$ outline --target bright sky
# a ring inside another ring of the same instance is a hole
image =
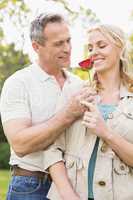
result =
[[[133,0],[75,0],[68,0],[68,1],[71,5],[71,7],[75,9],[79,9],[79,5],[85,6],[91,9],[101,21],[103,23],[107,23],[117,25],[123,29],[127,34],[133,33],[133,17],[131,21],[131,11],[133,14]],[[73,48],[72,55],[72,66],[76,66],[77,63],[82,59],[83,59],[83,46],[84,40],[83,29],[81,28],[84,21],[77,21],[73,27],[72,32],[72,39],[73,37],[72,44]],[[64,8],[62,4],[54,3],[50,0],[25,0],[25,1],[31,9],[32,11],[31,19],[29,16],[29,21],[31,21],[32,18],[38,14],[42,12],[53,12],[65,13]],[[16,30],[11,27],[10,22],[8,22],[8,27],[6,22],[7,36],[8,40],[11,41],[11,40],[16,41],[17,45],[20,45],[21,41],[20,40],[20,30],[16,34]],[[29,52],[31,58],[34,57],[32,52],[31,54],[31,49],[29,41],[28,40],[24,46],[25,52]]]
[[[72,0],[68,0],[70,3],[74,8],[78,8],[78,6],[79,4],[87,7],[92,9],[92,11],[96,13],[97,16],[102,22],[109,23],[117,25],[121,27],[126,31],[128,32],[132,30],[133,30],[133,19],[131,24],[130,19],[131,12],[133,12],[133,0],[109,0],[111,1],[105,0],[75,0],[77,1]],[[49,11],[56,10],[63,11],[57,2],[57,6],[52,7],[52,1],[39,0],[35,1],[31,0],[25,0],[32,9],[34,13],[41,11],[45,11],[42,9],[44,8]]]
[[[101,21],[103,23],[107,23],[117,25],[123,29],[126,33],[133,33],[133,18],[131,21],[131,12],[133,12],[133,0],[109,0],[111,1],[103,0],[79,0],[73,1],[75,0],[69,0],[68,2],[70,3],[72,7],[78,9],[78,5],[82,4],[84,8],[85,6],[91,9],[97,16]],[[73,44],[72,59],[72,66],[75,66],[83,57],[83,48],[81,44],[83,44],[83,38],[82,31],[80,28],[80,23],[82,24],[83,22],[78,22],[72,31],[72,35],[73,41],[72,46]],[[39,0],[35,1],[31,0],[26,0],[27,4],[31,7],[33,12],[33,16],[41,12],[46,12],[57,11],[63,13],[64,13],[63,7],[59,6],[58,2],[57,4],[53,6],[52,1]]]
[[[128,32],[133,31],[133,18],[131,23],[130,19],[131,21],[131,11],[133,14],[133,0],[109,0],[111,1],[103,0],[89,0],[91,1],[86,1],[87,5],[91,6],[90,7],[97,15],[102,21],[102,22],[114,24],[119,26],[124,29],[124,31]]]

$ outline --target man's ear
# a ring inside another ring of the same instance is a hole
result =
[[[40,46],[36,41],[32,41],[32,46],[35,52],[38,53],[39,48]]]

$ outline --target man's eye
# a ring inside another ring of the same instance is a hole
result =
[[[60,42],[59,42],[54,44],[56,45],[54,46],[58,47],[62,45],[64,43]]]
[[[68,39],[67,42],[68,44],[71,43],[71,39]]]

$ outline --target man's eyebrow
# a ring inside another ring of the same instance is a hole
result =
[[[56,41],[53,43],[57,44],[62,43],[65,41],[61,40]]]
[[[56,43],[61,43],[65,41],[71,40],[71,37],[69,37],[63,40],[58,40],[54,42]]]

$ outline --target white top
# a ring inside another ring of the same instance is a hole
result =
[[[8,78],[5,82],[1,95],[0,107],[2,123],[12,119],[24,118],[28,119],[32,119],[32,124],[34,125],[46,121],[54,115],[57,109],[58,104],[62,95],[67,99],[78,90],[81,86],[83,82],[80,78],[65,70],[64,71],[67,78],[64,85],[62,90],[54,77],[55,76],[51,76],[42,70],[38,65],[34,63],[27,67],[23,69],[18,71]],[[45,151],[41,151],[29,154],[23,157],[18,157],[11,148],[11,152],[10,163],[12,165],[18,165],[19,167],[27,169],[33,171],[45,171],[45,161],[44,157]]]

